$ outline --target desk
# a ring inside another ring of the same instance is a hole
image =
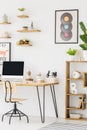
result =
[[[30,87],[31,86],[32,87],[36,87],[38,99],[40,114],[41,118],[41,122],[44,123],[45,121],[45,89],[46,87],[50,87],[52,98],[55,112],[56,117],[58,118],[58,113],[57,106],[56,97],[54,85],[58,85],[60,83],[56,82],[55,83],[51,82],[46,82],[42,83],[32,82],[25,81],[23,82],[19,83],[21,82],[15,82],[15,85],[18,86],[23,86],[27,87],[25,86]],[[41,100],[39,92],[39,87],[42,87],[43,89],[43,102],[41,106]]]

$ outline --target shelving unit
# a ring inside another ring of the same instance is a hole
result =
[[[73,81],[77,82],[81,81],[83,85],[84,86],[79,86],[84,88],[83,89],[85,88],[83,87],[87,87],[87,68],[85,73],[84,71],[80,73],[82,73],[82,74],[81,78],[76,79],[72,78],[71,73],[71,64],[73,64],[75,69],[75,65],[76,63],[76,66],[79,66],[81,62],[84,66],[84,63],[87,63],[87,61],[66,61],[66,97],[65,101],[66,99],[65,103],[66,101],[65,106],[65,118],[68,119],[72,119],[77,120],[77,118],[70,118],[70,114],[72,114],[71,110],[72,111],[74,112],[75,111],[79,111],[80,114],[80,109],[82,111],[87,108],[86,107],[87,102],[84,101],[85,98],[86,100],[86,92],[84,93],[78,93],[77,91],[77,94],[74,94],[70,92],[70,83]],[[72,108],[70,102],[72,102],[72,98],[75,98],[76,100],[76,97],[81,97],[82,99],[82,104],[81,108],[73,107]],[[83,117],[82,117],[78,120],[87,120],[87,118]]]
[[[84,87],[87,87],[87,72],[85,72],[83,73],[84,83]]]

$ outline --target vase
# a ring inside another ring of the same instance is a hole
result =
[[[6,23],[8,22],[8,17],[5,13],[2,18],[2,21]]]
[[[84,60],[86,60],[87,62],[87,50],[84,50],[83,53]]]
[[[74,55],[70,55],[68,56],[70,61],[71,61],[75,60],[75,56]]]

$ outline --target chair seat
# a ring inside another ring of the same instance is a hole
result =
[[[11,101],[14,102],[20,102],[28,99],[20,98],[12,98]],[[6,99],[9,101],[10,101],[10,99]]]

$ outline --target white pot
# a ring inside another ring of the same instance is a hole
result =
[[[69,55],[69,60],[71,61],[75,60],[75,56],[73,55]]]
[[[87,62],[87,50],[84,50],[83,53],[84,60],[86,60]]]

